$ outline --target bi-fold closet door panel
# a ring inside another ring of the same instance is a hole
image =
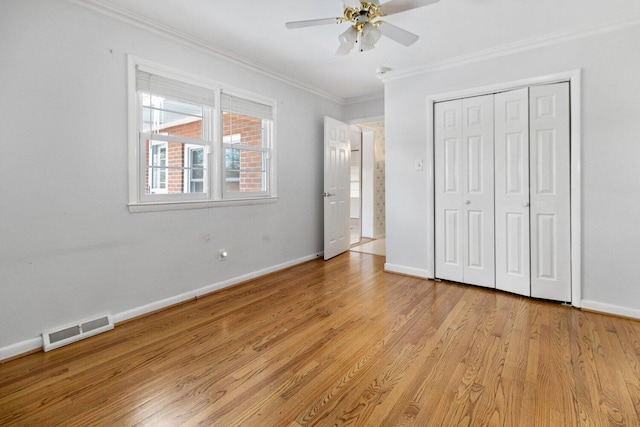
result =
[[[455,281],[492,287],[519,294],[561,301],[571,301],[570,250],[570,129],[569,83],[560,83],[522,89],[479,97],[438,103],[435,107],[435,181],[436,277]],[[484,119],[473,121],[480,114]]]
[[[530,218],[529,123],[529,88],[495,94],[495,229],[496,288],[523,295],[530,296]]]
[[[436,124],[435,145],[436,207],[436,245],[438,249],[436,256],[436,269],[439,278],[494,288],[494,250],[493,151],[493,96],[482,96],[435,104]]]
[[[571,273],[570,150],[570,108],[568,83],[556,83],[558,84],[531,87],[529,99],[530,109],[530,179],[531,223],[530,227],[531,239],[531,297],[571,302]]]
[[[571,301],[570,248],[570,125],[569,87],[568,82],[520,89],[495,95],[495,184],[496,244],[496,288],[519,294],[552,300]]]

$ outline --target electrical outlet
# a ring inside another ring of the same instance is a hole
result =
[[[415,170],[418,171],[423,171],[424,165],[424,163],[422,159],[416,159],[415,162]]]

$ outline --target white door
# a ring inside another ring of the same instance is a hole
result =
[[[494,241],[493,122],[493,95],[477,97],[435,104],[435,136],[436,234],[436,276],[440,278],[495,288],[494,267]]]
[[[436,251],[435,269],[436,277],[459,282],[464,282],[462,236],[462,141],[462,100],[455,100],[446,102],[436,103],[434,111],[435,133],[434,137],[435,207],[435,239]]]
[[[571,301],[571,288],[570,211],[570,124],[569,83],[530,87],[530,135],[531,247],[531,296],[541,298],[562,301]]]
[[[350,158],[349,125],[325,116],[324,127],[324,190],[323,194],[324,202],[324,259],[327,260],[348,250],[350,245],[349,219],[350,215],[350,194],[349,190],[350,182]]]
[[[494,178],[493,174],[494,148],[494,112],[493,95],[463,99],[463,144],[462,148],[463,182],[463,221],[462,226],[465,270],[464,268],[464,282],[466,283],[495,288],[494,234]]]
[[[496,288],[502,290],[528,296],[531,296],[530,281],[530,269],[529,208],[530,204],[529,193],[529,88],[496,94],[495,99],[495,244],[496,270]]]

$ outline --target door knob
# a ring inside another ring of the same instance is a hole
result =
[[[324,192],[323,194],[322,192],[323,197],[328,197],[335,196],[335,194],[333,193]]]
[[[525,207],[525,208],[530,206],[530,203],[527,201],[526,201],[522,203],[522,206]]]
[[[466,200],[463,202],[467,205],[471,204],[471,201],[470,200]]]

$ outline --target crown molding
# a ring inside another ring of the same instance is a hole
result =
[[[189,45],[217,58],[225,60],[268,77],[290,85],[344,106],[348,100],[319,90],[308,85],[272,71],[249,59],[213,45],[206,41],[153,20],[101,0],[66,0],[67,2],[75,4],[158,35],[177,42]]]
[[[603,24],[582,27],[577,29],[552,33],[544,36],[504,45],[465,55],[399,70],[392,70],[378,77],[385,83],[398,79],[461,66],[481,61],[510,55],[590,37],[624,30],[640,26],[640,16],[633,16],[624,19]]]
[[[378,101],[384,101],[384,91],[380,91],[375,93],[354,97],[344,99],[343,105],[347,106],[360,103]]]

